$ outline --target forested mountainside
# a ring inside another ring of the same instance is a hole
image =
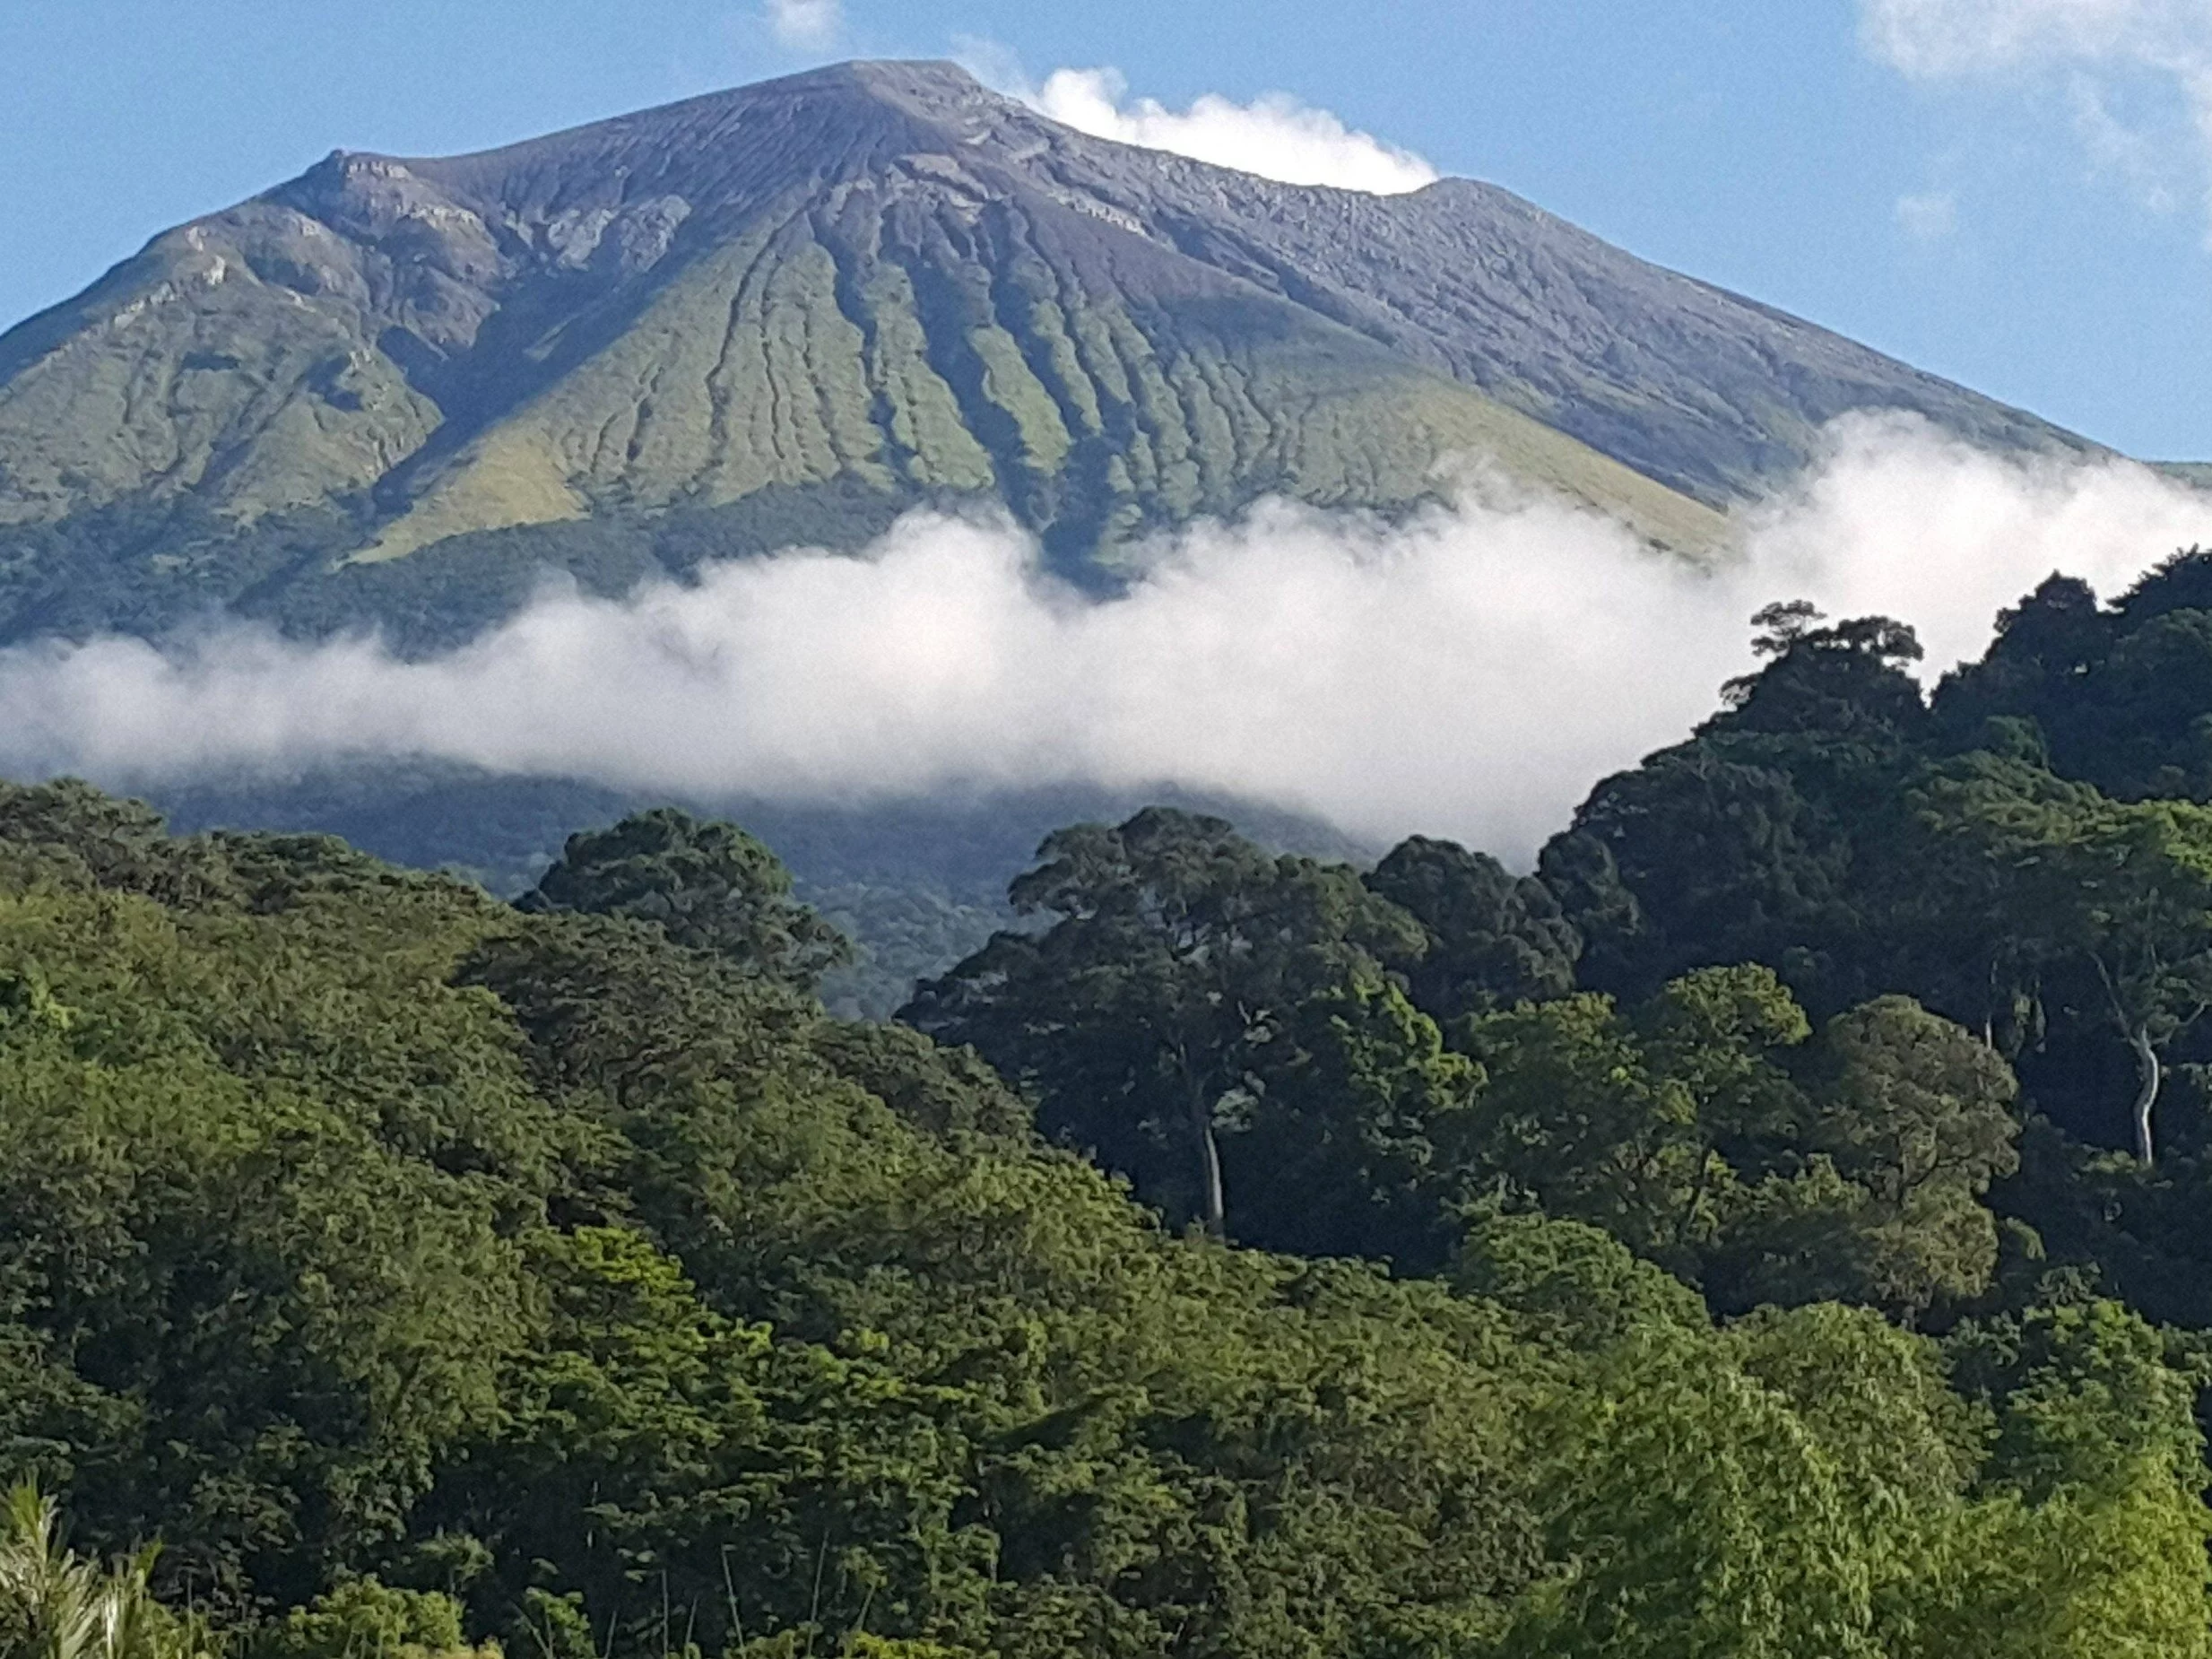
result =
[[[1043,1119],[971,1050],[823,1015],[807,986],[840,948],[743,833],[663,812],[576,841],[518,908],[309,837],[168,838],[144,812],[66,784],[0,795],[0,1414],[20,1494],[0,1542],[0,1619],[34,1645],[98,1591],[129,1655],[645,1654],[2109,1655],[2206,1652],[2202,1343],[2043,1259],[1991,1192],[2024,1155],[2012,1073],[1974,1033],[1893,995],[1817,1021],[1763,968],[1695,969],[1633,1004],[1570,989],[1572,934],[1535,891],[1437,842],[1409,842],[1373,873],[1256,849],[1214,820],[1162,810],[1057,837],[1018,896],[1060,918],[1011,973],[980,963],[933,991],[925,1023],[963,1024],[1042,1105]],[[1192,1195],[1168,1151],[1203,1100],[1230,1194],[1213,1238],[1160,1225]],[[1040,1046],[1020,1014],[1056,982],[1066,1041]],[[160,1555],[100,1585],[93,1562],[157,1534]],[[41,1546],[39,1490],[67,1514],[74,1555]],[[1072,1151],[1078,1124],[1137,1193]]]
[[[1985,446],[2088,450],[2085,441],[1804,323],[1638,260],[1491,186],[1450,179],[1403,197],[1288,186],[1062,128],[942,64],[850,64],[613,120],[475,156],[423,160],[341,153],[265,195],[161,235],[80,296],[0,335],[0,638],[112,626],[146,632],[222,604],[312,630],[376,618],[416,646],[450,643],[517,603],[548,563],[612,592],[646,574],[803,541],[853,546],[921,500],[997,502],[1041,535],[1057,569],[1106,582],[1132,538],[1268,495],[1392,511],[1433,495],[1455,456],[1618,515],[1655,543],[1696,552],[1723,537],[1723,513],[1800,466],[1822,422],[1852,410],[1909,411]]]
[[[1600,785],[1531,874],[1418,835],[1367,865],[1263,848],[1217,817],[1167,806],[1054,831],[1007,894],[1019,918],[880,1023],[830,1016],[817,994],[850,951],[752,835],[663,808],[576,837],[515,904],[308,836],[169,833],[149,811],[68,782],[0,792],[0,1472],[29,1479],[1,1539],[1,1618],[48,1630],[53,1596],[139,1540],[165,1547],[102,1592],[131,1604],[129,1655],[536,1652],[551,1655],[2189,1655],[2212,1652],[2203,1422],[2212,1357],[2212,766],[2204,751],[2212,554],[2183,554],[2110,604],[2058,578],[2007,613],[1991,652],[1921,695],[1907,627],[1777,605],[1760,619],[1765,662],[1690,739]],[[40,1553],[40,1504],[62,1505],[79,1554]]]
[[[1919,647],[1904,624],[1882,619],[1818,627],[1783,611],[1765,640],[1777,668],[1687,742],[1600,786],[1544,855],[1542,873],[1584,937],[1583,978],[1603,989],[1644,993],[1680,965],[1753,958],[1770,962],[1817,1004],[1901,982],[1930,995],[1939,964],[1978,938],[1991,960],[1946,970],[1982,983],[1964,1017],[1994,1030],[2026,1020],[2043,1055],[2054,1009],[2099,1005],[2089,960],[2053,968],[2048,946],[2017,942],[1992,911],[1962,934],[1951,913],[1921,914],[1932,873],[1997,890],[2006,858],[2035,859],[2032,844],[1991,840],[1986,861],[1932,864],[1915,825],[1939,803],[2034,820],[2090,790],[2144,814],[2212,807],[2212,555],[2180,554],[2107,606],[2080,582],[2054,578],[2006,614],[1985,657],[1956,671],[1926,699],[1905,671]],[[1045,830],[1083,815],[1125,816],[1133,802],[1065,791],[1017,800],[945,801],[862,810],[750,802],[741,808],[790,858],[810,896],[837,912],[865,945],[862,972],[838,980],[840,1006],[888,1013],[915,977],[938,974],[1004,919],[1004,885]],[[191,827],[258,825],[342,834],[403,863],[455,868],[507,894],[525,888],[571,830],[603,825],[648,801],[587,786],[398,765],[284,781],[177,786],[162,801]],[[1185,800],[1179,804],[1235,818],[1267,847],[1359,861],[1375,854],[1289,816],[1242,803]],[[2138,1065],[2120,1032],[2063,1061],[2112,1073],[2104,1120],[2080,1125],[2094,1140],[2127,1144],[2123,1107]],[[1812,664],[1852,680],[1849,694],[1809,675]],[[2056,1004],[2043,987],[2054,972],[2065,986]]]
[[[1064,796],[837,814],[681,803],[396,762],[285,781],[196,779],[158,812],[70,780],[0,785],[0,1659],[2212,1659],[2212,553],[2190,550],[2111,601],[2056,576],[2003,615],[1991,649],[1923,693],[1906,623],[1778,604],[1755,619],[1762,662],[1686,740],[1599,784],[1527,874],[1433,835],[1368,850],[1223,803]],[[1849,410],[1905,410],[1985,447],[2080,452],[2080,440],[1761,307],[1640,263],[1489,187],[1452,180],[1400,198],[1289,187],[1071,134],[940,65],[854,65],[445,161],[340,155],[262,197],[166,234],[74,300],[0,336],[0,638],[170,625],[220,606],[312,634],[377,621],[408,650],[447,647],[507,612],[551,564],[597,592],[801,541],[854,546],[918,501],[994,503],[1037,534],[1060,573],[1105,587],[1136,537],[1270,494],[1392,513],[1439,488],[1438,461],[1466,451],[1695,553]]]
[[[1014,918],[1005,899],[1008,882],[1050,830],[1083,818],[1123,818],[1151,800],[1234,819],[1242,832],[1266,848],[1370,863],[1380,851],[1320,822],[1260,803],[1165,791],[1145,795],[1070,786],[1019,793],[945,793],[925,799],[859,806],[726,797],[674,803],[701,815],[734,818],[772,847],[795,875],[795,891],[854,939],[854,958],[827,974],[821,989],[825,1003],[846,1015],[889,1016],[908,999],[917,978],[941,973]],[[393,864],[455,873],[505,899],[533,886],[573,831],[603,827],[667,798],[560,778],[507,777],[456,765],[394,762],[335,767],[293,776],[215,778],[149,792],[173,826],[186,830],[246,829],[334,835]]]

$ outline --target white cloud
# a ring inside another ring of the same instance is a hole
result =
[[[412,754],[712,798],[719,791],[810,801],[899,797],[959,786],[1181,786],[1278,802],[1375,838],[1427,830],[1525,859],[1599,777],[1680,736],[1714,707],[1718,682],[1748,665],[1747,616],[1774,598],[1810,596],[1836,616],[1881,611],[1918,624],[1935,671],[1982,647],[1995,612],[2060,567],[2110,592],[2181,544],[2212,539],[2212,504],[2128,463],[2066,467],[1994,458],[1900,425],[1852,421],[1800,490],[1748,516],[1746,555],[1712,575],[1643,550],[1621,526],[1552,500],[1436,510],[1399,527],[1279,506],[1167,543],[1124,597],[1088,600],[1041,575],[1033,542],[1002,525],[918,514],[859,559],[801,551],[711,568],[695,587],[657,586],[622,603],[555,595],[448,657],[403,664],[364,639],[308,647],[237,628],[162,647],[117,638],[0,651],[0,769],[17,777],[67,769],[117,785],[360,756]]]
[[[2067,97],[2075,132],[2098,172],[2119,180],[2147,208],[2162,214],[2176,212],[2191,190],[2191,174],[2203,167],[2193,144],[2156,126],[2132,123],[2115,110],[2112,90],[2090,74],[2077,74],[2069,77]]]
[[[2205,9],[2191,0],[1863,0],[1862,19],[1867,39],[1879,56],[1911,75],[1936,77],[2010,68],[2038,60],[2187,56],[2192,32],[2202,44]]]
[[[1915,241],[1932,242],[1946,239],[1956,232],[1958,220],[1956,196],[1947,190],[1901,195],[1895,205],[1897,218],[1905,233]]]
[[[1739,577],[1757,588],[1811,596],[1834,616],[1882,612],[1913,623],[1928,650],[1923,677],[1930,679],[1986,648],[1998,609],[2013,603],[2054,570],[2079,576],[2109,598],[2180,547],[2212,543],[2212,497],[2180,485],[2133,462],[2114,459],[2082,464],[1999,456],[1937,435],[1917,421],[1850,416],[1831,430],[1827,459],[1793,491],[1750,513],[1747,528],[1749,555]]]
[[[2097,167],[2121,178],[2147,205],[2168,212],[2187,194],[2212,196],[2212,0],[1861,0],[1862,35],[1873,54],[1913,78],[1930,81],[2039,73],[2056,75],[2077,135]],[[2147,112],[2125,117],[2121,108],[2148,105]]]
[[[1027,98],[1045,116],[1093,135],[1173,153],[1293,184],[1320,185],[1386,195],[1410,192],[1435,181],[1439,175],[1425,159],[1348,127],[1332,113],[1306,106],[1287,93],[1268,93],[1245,105],[1212,93],[1201,96],[1185,112],[1172,111],[1152,99],[1128,99],[1125,80],[1115,70],[1063,68]]]
[[[842,35],[844,24],[842,0],[766,0],[764,13],[773,33],[780,43],[796,49],[816,49],[830,46]]]

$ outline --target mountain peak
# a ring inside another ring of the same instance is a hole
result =
[[[847,85],[877,96],[891,96],[933,100],[959,100],[976,97],[998,98],[963,66],[949,59],[848,59],[733,91],[737,92],[761,92],[778,88]]]
[[[666,184],[699,205],[734,186],[746,196],[767,171],[824,178],[910,148],[933,149],[980,143],[1010,123],[1039,129],[1052,126],[1016,100],[988,91],[962,67],[947,61],[854,60],[629,113],[487,151],[445,158],[377,158],[454,190],[513,198],[518,175],[533,181],[522,187],[525,195],[543,191],[547,172],[591,175],[595,184],[643,177]]]
[[[958,119],[1023,111],[1020,102],[988,89],[963,67],[949,60],[855,59],[823,65],[769,80],[721,90],[612,117],[526,143],[557,142],[610,128],[682,132],[762,110],[786,111],[795,105],[835,109],[863,118],[865,106],[877,105],[925,119]]]
[[[1973,441],[2037,448],[2079,440],[1810,326],[1638,260],[1493,187],[1462,180],[1394,197],[1290,185],[1083,135],[985,87],[953,63],[860,60],[690,99],[468,155],[410,158],[342,150],[267,194],[164,233],[79,297],[0,336],[0,637],[48,602],[9,594],[78,543],[62,534],[14,555],[7,529],[114,511],[135,527],[189,506],[278,550],[205,557],[245,573],[277,559],[298,587],[357,594],[363,567],[456,542],[464,564],[490,533],[530,532],[496,553],[515,583],[546,552],[637,569],[670,524],[694,546],[843,540],[916,500],[995,497],[1072,569],[1098,571],[1155,531],[1273,496],[1393,510],[1435,497],[1444,465],[1470,454],[1687,549],[1724,539],[1723,513],[1805,463],[1822,423],[1853,409],[1911,410]],[[287,516],[336,522],[314,560],[282,541]],[[204,602],[198,552],[172,581],[178,604]],[[123,584],[171,583],[167,564]]]

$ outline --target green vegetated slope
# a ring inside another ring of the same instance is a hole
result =
[[[142,810],[69,786],[0,791],[0,1460],[61,1500],[85,1559],[160,1535],[148,1608],[117,1627],[117,1659],[231,1651],[304,1659],[499,1643],[510,1655],[2190,1655],[2206,1651],[2206,1521],[2192,1340],[1999,1246],[1985,1190],[2017,1157],[2012,1073],[1973,1034],[1894,995],[1815,1021],[1767,969],[1693,971],[1635,1003],[1574,991],[1574,933],[1538,887],[1440,842],[1409,842],[1373,873],[1258,850],[1209,818],[1162,811],[1057,837],[1019,892],[1052,926],[945,980],[916,1017],[965,1026],[1029,1092],[912,1029],[829,1019],[808,992],[837,946],[743,834],[662,812],[575,842],[518,908],[309,837],[170,838]],[[1107,1173],[1037,1133],[1078,1123],[1172,1217],[1194,1078],[1230,1177],[1223,1240],[1170,1229]],[[26,1574],[22,1505],[1,1541],[0,1614],[27,1646],[56,1639],[59,1562]],[[1058,1041],[1020,1012],[1057,979]]]
[[[999,502],[1041,535],[1061,569],[1105,580],[1134,538],[1269,495],[1392,511],[1434,496],[1462,457],[1620,517],[1652,543],[1696,552],[1725,537],[1724,512],[1805,462],[1820,422],[1852,409],[1905,410],[1997,446],[2082,447],[2076,439],[1800,322],[1637,261],[1492,187],[1453,180],[1403,198],[1291,187],[1073,134],[939,65],[847,65],[463,158],[411,160],[341,153],[261,197],[162,235],[81,296],[0,336],[0,630],[161,626],[209,605],[233,605],[302,627],[413,612],[450,591],[464,617],[511,608],[541,563],[612,584],[662,568],[670,543],[728,557],[803,540],[851,546],[919,501]],[[364,574],[429,558],[430,576]]]
[[[149,812],[68,783],[0,793],[0,1475],[36,1477],[92,1558],[161,1537],[134,1654],[534,1651],[554,1654],[1124,1654],[2191,1655],[2212,1646],[2201,1403],[2212,1375],[2212,554],[2181,555],[2112,603],[2055,578],[2007,614],[1991,651],[1921,694],[1906,626],[1779,606],[1761,619],[1765,661],[1688,740],[1600,785],[1527,876],[1450,842],[1414,836],[1370,864],[1270,849],[1207,813],[1162,806],[1054,831],[1006,894],[1017,921],[919,986],[894,1023],[838,1019],[820,1000],[849,950],[746,832],[663,808],[571,838],[511,906],[454,878],[399,871],[319,836],[170,835]],[[36,1634],[53,1615],[9,1569],[0,1617]]]
[[[1142,794],[1067,787],[1014,795],[945,795],[861,807],[724,796],[681,802],[699,814],[736,819],[770,845],[795,874],[799,894],[854,938],[856,958],[827,976],[824,1001],[846,1013],[887,1017],[908,999],[917,978],[937,976],[1011,921],[1006,883],[1053,828],[1083,819],[1122,818],[1150,800],[1233,817],[1244,832],[1271,849],[1364,861],[1379,853],[1324,824],[1259,803],[1158,790]],[[598,830],[667,797],[555,778],[516,778],[452,765],[393,762],[330,769],[287,777],[210,779],[148,792],[172,824],[186,830],[246,829],[334,835],[396,864],[449,872],[509,899],[533,886],[572,832]]]
[[[1070,209],[1011,202],[983,207],[953,243],[941,219],[944,180],[924,172],[913,203],[871,204],[868,221],[815,223],[802,203],[674,278],[616,342],[423,473],[409,508],[360,557],[392,559],[462,531],[585,516],[612,507],[658,508],[740,499],[772,484],[799,490],[847,478],[899,498],[988,496],[1002,499],[1073,562],[1097,548],[1277,492],[1319,504],[1403,508],[1435,492],[1438,463],[1458,452],[1492,457],[1513,477],[1624,515],[1652,538],[1695,549],[1718,538],[1713,516],[1568,438],[1285,301],[1158,258],[1129,257],[1107,282],[1086,281],[1096,231]]]

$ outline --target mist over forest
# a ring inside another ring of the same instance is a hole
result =
[[[2151,465],[1783,311],[1656,264],[1284,93],[1160,104],[1107,71],[872,59],[824,65],[461,156],[337,152],[264,192],[176,227],[0,341],[0,1659],[2212,1659],[2212,497],[2204,466]],[[2102,79],[2132,67],[2203,101],[2181,8],[1869,0],[1865,49],[1923,82],[2067,56],[2098,156],[2134,160]],[[778,0],[746,23],[810,54],[850,37],[836,0]],[[1916,185],[1907,231],[1956,232],[1952,195]]]
[[[1,762],[21,776],[76,772],[128,789],[391,760],[438,761],[646,792],[836,805],[1086,786],[1115,795],[1166,787],[1296,810],[1377,844],[1415,830],[1451,835],[1522,865],[1599,777],[1680,736],[1706,714],[1717,687],[1751,664],[1749,615],[1770,601],[1803,597],[1834,615],[1895,614],[1918,630],[1929,678],[1985,647],[1999,611],[2056,570],[2115,593],[2166,554],[2212,538],[2212,498],[2133,463],[1996,457],[1910,421],[1853,420],[1830,432],[1818,469],[1747,515],[1737,543],[1696,562],[1652,551],[1618,521],[1474,469],[1458,498],[1397,522],[1263,501],[1231,524],[1201,523],[1149,544],[1123,586],[1088,595],[1045,567],[1036,541],[1001,517],[912,515],[854,555],[802,549],[700,565],[691,577],[603,598],[560,586],[471,641],[429,656],[397,653],[373,631],[319,643],[220,620],[153,641],[115,635],[0,648]]]

